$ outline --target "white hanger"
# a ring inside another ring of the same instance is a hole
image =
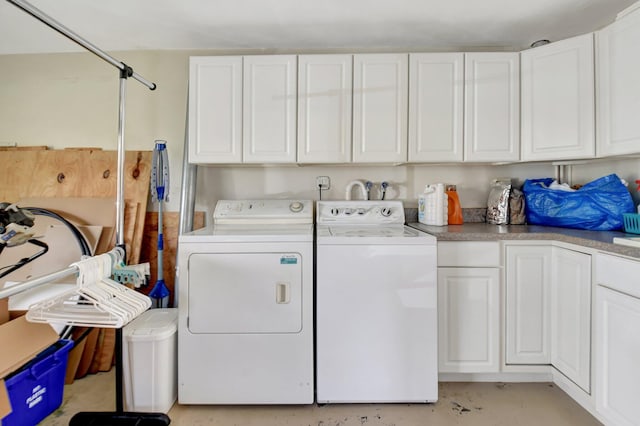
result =
[[[112,265],[120,263],[123,257],[121,248],[117,248],[108,253],[83,259],[69,266],[77,267],[79,272],[76,282],[76,287],[64,293],[30,306],[26,317],[29,322],[41,322],[94,327],[120,328],[151,307],[151,298],[110,279],[112,271]]]

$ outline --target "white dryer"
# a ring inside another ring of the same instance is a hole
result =
[[[216,204],[213,226],[179,236],[178,267],[179,286],[178,357],[178,401],[182,404],[309,404],[314,402],[313,326],[313,203],[309,201],[287,200],[221,200]]]
[[[436,402],[438,394],[437,348],[437,250],[435,237],[406,226],[403,206],[401,201],[321,201],[317,203],[316,280],[316,327],[317,403],[379,402]]]

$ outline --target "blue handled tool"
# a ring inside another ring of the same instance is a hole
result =
[[[169,297],[170,293],[165,283],[163,275],[163,202],[168,200],[169,186],[169,168],[166,141],[160,140],[156,140],[152,159],[151,184],[152,202],[158,202],[158,226],[157,249],[157,281],[149,295],[152,301],[152,308],[167,308],[169,304]]]

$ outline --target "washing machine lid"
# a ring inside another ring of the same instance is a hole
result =
[[[432,245],[436,245],[436,238],[432,235],[414,229],[404,225],[396,225],[382,226],[368,225],[356,226],[338,225],[328,226],[318,225],[317,230],[317,245],[328,244],[376,245],[393,244],[400,244],[404,245],[411,244]]]

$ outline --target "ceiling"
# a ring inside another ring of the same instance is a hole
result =
[[[598,29],[615,19],[616,14],[637,0],[311,0],[29,0],[30,4],[101,49],[107,51],[174,49],[267,49],[319,51],[337,49],[406,49],[427,51],[458,50],[521,50],[540,39],[559,40]],[[5,0],[0,0],[0,54],[11,54],[82,51],[81,47],[65,38]]]

